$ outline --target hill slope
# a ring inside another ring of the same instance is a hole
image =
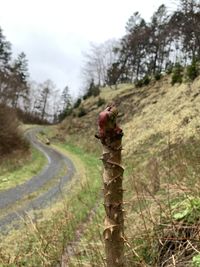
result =
[[[191,84],[184,84],[171,86],[170,77],[166,76],[161,81],[153,82],[149,85],[142,88],[135,88],[131,85],[123,86],[117,90],[105,88],[101,90],[100,98],[104,99],[106,103],[112,101],[116,102],[119,109],[119,121],[124,131],[124,150],[125,156],[130,158],[141,144],[146,142],[150,139],[155,139],[156,142],[165,143],[169,140],[173,143],[180,139],[185,140],[198,134],[200,127],[199,117],[200,105],[200,78],[198,78]],[[86,114],[79,118],[75,116],[69,117],[62,123],[60,128],[64,134],[73,135],[73,140],[78,141],[80,135],[87,138],[89,137],[93,144],[93,136],[97,129],[96,121],[98,114],[107,104],[98,107],[98,101],[99,97],[91,97],[82,103],[78,110],[75,110],[74,115],[78,113],[80,109],[84,109]],[[83,137],[81,141],[83,146]]]
[[[191,84],[171,85],[171,78],[167,75],[161,80],[157,82],[152,82],[147,86],[139,88],[129,85],[124,85],[117,90],[112,91],[107,88],[103,88],[99,97],[91,97],[82,103],[78,109],[74,110],[72,116],[66,118],[59,127],[58,136],[69,142],[100,155],[102,149],[94,137],[97,127],[96,121],[99,112],[105,108],[107,102],[114,101],[119,109],[119,120],[124,132],[123,144],[124,164],[127,170],[124,181],[126,209],[126,233],[128,233],[126,256],[128,266],[174,266],[174,261],[177,266],[191,266],[194,256],[199,249],[199,243],[192,240],[199,240],[200,199],[199,194],[200,188],[199,179],[200,167],[199,163],[200,153],[200,140],[199,136],[200,124],[199,120],[200,100],[200,77]],[[94,242],[95,231],[98,231],[103,218],[102,207],[95,218],[90,224],[88,232],[78,245],[76,253],[80,255],[78,262],[83,258],[82,251],[86,251],[87,256],[82,266],[94,266],[96,258],[93,256],[100,254],[95,244],[99,243],[98,236]],[[99,106],[99,98],[106,100],[104,105]],[[77,117],[84,110],[83,116]],[[104,266],[100,259],[99,266]],[[77,266],[72,260],[72,266]]]

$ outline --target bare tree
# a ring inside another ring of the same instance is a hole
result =
[[[92,43],[90,47],[90,51],[84,54],[85,60],[82,70],[82,74],[84,79],[84,83],[88,86],[92,79],[96,85],[102,86],[106,84],[107,78],[107,69],[115,62],[116,58],[116,54],[114,53],[114,49],[117,43],[117,41],[113,40],[109,40],[104,43],[98,45]]]
[[[51,106],[52,101],[51,97],[53,92],[55,88],[55,86],[51,80],[46,80],[45,82],[39,85],[39,93],[35,108],[39,111],[40,115],[40,116],[42,120],[47,119],[52,116],[52,104]]]

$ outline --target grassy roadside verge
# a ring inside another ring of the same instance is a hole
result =
[[[6,190],[13,187],[25,182],[25,181],[38,174],[43,168],[47,163],[47,159],[46,158],[41,151],[39,151],[32,146],[30,146],[30,148],[28,152],[24,153],[17,151],[6,158],[3,158],[0,163],[0,191],[2,190]],[[20,132],[24,135],[27,130],[34,128],[39,126],[25,125],[24,124],[20,126]]]
[[[51,188],[57,185],[60,180],[61,177],[64,176],[67,170],[66,166],[65,166],[60,169],[60,170],[50,181],[46,182],[43,186],[39,188],[35,191],[29,194],[24,196],[24,197],[17,201],[9,207],[8,207],[1,209],[0,218],[2,218],[8,214],[8,213],[15,212],[20,209],[22,208],[26,209],[27,206],[38,197],[42,195],[42,194],[46,192]],[[12,226],[8,226],[11,227],[12,229]],[[38,215],[36,214],[35,214],[36,216]]]
[[[47,209],[38,211],[36,213],[42,213],[41,219],[33,222],[28,215],[28,220],[24,222],[26,227],[19,231],[13,231],[5,240],[4,236],[0,238],[0,266],[10,266],[14,267],[23,266],[42,266],[55,266],[59,261],[66,244],[73,240],[76,234],[77,229],[87,218],[89,213],[94,206],[99,195],[101,183],[99,169],[100,161],[92,155],[85,154],[84,151],[72,145],[61,144],[57,144],[56,147],[61,152],[70,156],[74,162],[77,169],[78,170],[74,178],[62,191],[62,199]]]
[[[140,152],[130,162],[127,172],[124,178],[125,198],[125,232],[126,236],[125,251],[127,266],[136,266],[140,267],[149,266],[161,266],[161,263],[167,261],[172,267],[173,261],[173,255],[176,262],[181,266],[198,266],[199,258],[199,222],[200,200],[199,169],[200,171],[199,158],[200,152],[199,147],[200,139],[189,139],[173,145],[168,145],[165,150],[160,150],[152,157],[148,150],[151,148],[152,143],[140,145],[141,152],[147,151],[145,157],[137,157]],[[72,254],[68,253],[69,261],[67,266],[71,267],[100,266],[104,266],[104,243],[102,239],[104,210],[102,205],[99,205],[96,214],[87,224],[84,230],[84,234],[80,238],[78,244],[71,244]],[[131,163],[137,162],[137,166],[131,165]]]
[[[3,162],[0,166],[0,191],[3,190],[10,189],[8,188],[14,187],[24,182],[40,172],[45,165],[47,164],[47,160],[45,156],[41,152],[34,148],[31,148],[31,152],[28,156],[28,158],[26,154],[26,159],[22,158],[17,161],[17,163],[15,159],[15,165],[12,159],[10,160],[8,159],[3,161]]]

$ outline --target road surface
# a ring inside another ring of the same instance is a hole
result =
[[[65,156],[51,148],[51,147],[43,144],[37,140],[36,135],[41,130],[37,129],[30,129],[26,134],[26,136],[34,147],[41,151],[48,159],[48,163],[42,171],[37,175],[31,178],[26,182],[15,187],[4,191],[0,191],[0,232],[8,231],[8,226],[12,223],[13,226],[18,226],[20,218],[24,217],[26,213],[32,210],[41,208],[45,206],[57,197],[62,191],[64,184],[72,178],[75,172],[75,168],[71,160]],[[27,199],[29,195],[41,189],[54,179],[64,167],[68,168],[67,169],[67,173],[61,177],[57,177],[56,183],[54,182],[52,186],[45,191],[41,193],[36,197],[30,200],[23,201],[23,197]],[[15,207],[17,203],[23,203],[20,205],[18,204],[16,211],[14,207]],[[8,210],[8,212],[5,216],[5,210]],[[1,213],[4,214],[2,217]]]

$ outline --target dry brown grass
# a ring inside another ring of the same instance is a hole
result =
[[[163,79],[157,82],[152,82],[147,86],[140,88],[136,88],[132,85],[124,85],[117,90],[113,90],[106,88],[102,89],[101,97],[106,99],[106,103],[113,101],[117,103],[119,110],[119,120],[124,132],[124,156],[129,159],[135,154],[140,146],[151,140],[152,144],[149,151],[153,156],[158,149],[162,150],[166,148],[169,136],[172,143],[176,143],[179,139],[184,140],[196,135],[200,129],[199,119],[200,101],[200,78],[196,79],[193,84],[184,84],[171,86],[171,78],[166,75]],[[93,136],[97,130],[97,125],[96,123],[98,114],[106,105],[98,107],[98,98],[92,97],[81,103],[87,114],[79,119],[77,116],[78,109],[60,125],[59,132],[59,136],[73,136],[75,142],[87,149],[89,145],[82,145],[82,141],[88,140],[88,136]],[[80,135],[83,137],[80,142]],[[91,146],[94,151],[94,145]]]
[[[179,201],[192,197],[199,198],[200,187],[199,180],[200,166],[199,162],[200,156],[199,125],[200,95],[200,78],[196,79],[193,84],[184,84],[171,87],[170,78],[166,76],[160,81],[142,88],[130,88],[119,90],[112,100],[116,101],[119,106],[121,123],[124,131],[124,149],[123,153],[126,165],[128,169],[128,174],[125,179],[125,196],[127,247],[126,255],[127,261],[127,266],[153,267],[170,266],[191,266],[193,256],[199,252],[199,243],[193,242],[194,236],[198,237],[199,228],[195,226],[198,221],[183,226],[183,222],[176,221],[172,216],[172,208],[174,201]],[[76,255],[70,266],[105,266],[102,254],[103,244],[100,240],[103,215],[101,208],[96,218],[88,227],[88,232],[84,236],[76,249]],[[103,107],[98,108],[93,98],[82,104],[86,108],[87,114],[80,119],[74,118],[65,120],[62,125],[64,135],[71,140],[85,147],[87,151],[94,150],[94,144],[88,141],[89,136],[94,135],[97,126],[93,126],[99,112]],[[167,228],[160,229],[165,223]],[[186,237],[187,230],[190,236]],[[80,133],[82,138],[77,138]],[[96,238],[94,233],[99,233]]]
[[[176,143],[178,139],[185,140],[191,137],[195,136],[200,126],[199,124],[200,94],[200,80],[198,77],[192,85],[184,84],[171,87],[171,84],[167,82],[162,85],[158,83],[154,88],[149,87],[145,90],[153,91],[150,95],[144,99],[140,98],[140,105],[144,106],[141,112],[135,114],[124,126],[125,137],[124,146],[127,156],[131,156],[136,149],[142,144],[149,140],[153,135],[158,134],[164,137],[160,140],[159,149],[162,149],[162,146],[166,145],[169,135],[172,143]],[[153,154],[157,148],[153,144],[151,153]]]
[[[24,138],[20,135],[19,129],[19,122],[14,111],[11,109],[7,107],[2,104],[0,104],[0,157],[10,154],[18,150],[19,151],[27,151],[29,147],[28,142],[26,142]]]
[[[133,174],[127,178],[125,184],[127,184],[128,192],[126,196],[127,206],[127,233],[130,246],[127,255],[130,266],[144,266],[163,267],[176,266],[180,267],[187,266],[192,266],[192,257],[200,252],[200,226],[199,222],[200,214],[195,207],[188,217],[180,217],[180,219],[173,214],[187,214],[189,208],[187,206],[181,210],[182,204],[184,201],[193,203],[194,198],[200,208],[200,197],[199,193],[200,185],[199,178],[200,166],[198,162],[200,139],[177,143],[176,145],[168,144],[168,151],[163,151],[157,160],[155,169],[155,159],[146,161],[147,172],[145,168],[137,168],[133,170]],[[153,190],[157,185],[158,182],[157,175],[159,175],[159,182],[160,188],[155,194]],[[135,250],[135,257],[131,252]],[[175,206],[179,207],[176,211]]]
[[[126,258],[128,267],[169,267],[174,266],[181,267],[192,266],[192,257],[200,251],[200,242],[196,242],[199,238],[199,221],[195,219],[192,223],[173,218],[173,205],[186,199],[199,198],[200,186],[200,166],[199,162],[200,156],[199,124],[200,92],[200,78],[196,79],[192,85],[184,84],[171,87],[170,80],[167,76],[160,81],[139,89],[123,88],[110,93],[102,92],[107,100],[115,100],[119,106],[120,114],[119,119],[125,134],[123,140],[124,148],[123,152],[124,158],[124,164],[127,168],[127,174],[124,181],[125,192],[126,228]],[[103,206],[99,203],[96,215],[88,224],[77,242],[73,240],[71,248],[74,252],[69,251],[70,267],[86,267],[96,266],[101,267],[105,266],[102,234],[103,214]],[[92,98],[82,104],[86,111],[86,115],[80,118],[75,116],[68,117],[58,128],[55,139],[69,141],[77,146],[84,147],[85,151],[92,151],[100,155],[100,146],[98,153],[96,147],[96,140],[92,138],[97,129],[95,122],[99,112],[104,106],[98,107],[96,98]],[[66,216],[62,221],[70,219]],[[54,235],[58,234],[55,227]],[[41,245],[42,240],[38,239]]]

